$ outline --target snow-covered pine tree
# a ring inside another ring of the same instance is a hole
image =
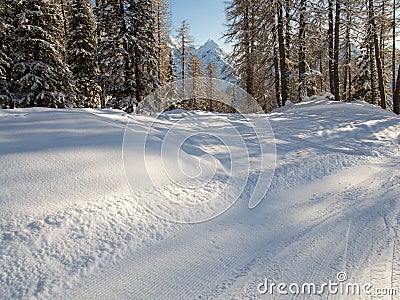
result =
[[[68,23],[67,46],[67,61],[71,70],[77,91],[77,96],[76,107],[90,107],[92,108],[100,106],[100,87],[97,83],[99,74],[96,49],[97,51],[95,26],[93,18],[92,11],[90,4],[87,0],[70,0],[68,7]]]
[[[63,47],[63,24],[61,20],[59,5],[52,1],[48,0],[21,0],[17,19],[13,46],[14,54],[14,64],[12,89],[17,100],[16,105],[23,107],[35,106],[54,107],[68,107],[74,105],[75,99],[70,70],[64,60],[65,50]]]
[[[15,12],[17,4],[13,3],[13,0],[2,0],[2,3],[0,7],[0,105],[4,108],[13,107],[13,100],[9,90],[10,89],[12,69],[13,65],[12,56],[12,46],[11,46],[13,35],[13,19]]]
[[[130,56],[133,60],[134,83],[135,93],[132,105],[136,104],[143,100],[147,95],[159,87],[159,82],[157,48],[157,42],[155,36],[156,29],[154,7],[151,0],[131,0],[127,9],[127,19],[129,24],[128,33],[129,38],[128,43],[128,49]]]
[[[176,65],[175,63],[173,50],[170,50],[169,53],[169,60],[166,77],[166,82],[172,82],[176,80]]]
[[[99,83],[101,87],[102,91],[101,99],[102,107],[107,106],[115,108],[127,108],[130,104],[130,100],[124,101],[125,98],[129,96],[126,91],[126,82],[125,69],[130,68],[130,61],[127,62],[128,54],[126,49],[124,49],[124,36],[126,29],[124,14],[124,9],[121,0],[96,0],[95,14],[97,26],[98,42],[98,60],[100,71],[100,78]]]

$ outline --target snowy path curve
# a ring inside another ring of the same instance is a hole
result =
[[[400,182],[400,171],[394,174],[389,166],[399,165],[400,159],[396,158],[371,165],[352,168],[313,182],[294,187],[288,190],[269,195],[268,201],[254,211],[248,211],[243,203],[239,203],[233,210],[212,221],[189,228],[175,237],[161,242],[144,252],[127,256],[111,269],[82,281],[81,288],[68,294],[66,298],[137,299],[213,299],[242,299],[262,296],[257,292],[257,287],[266,276],[279,282],[295,283],[310,282],[320,283],[335,279],[338,272],[346,272],[353,281],[364,279],[360,274],[371,272],[377,259],[391,260],[393,272],[400,267],[398,259],[391,257],[380,257],[388,243],[398,243],[399,239],[386,226],[384,220],[393,225],[392,230],[398,231],[398,219],[400,215],[400,206],[396,187]],[[378,277],[368,278],[376,287],[389,288],[398,284],[396,274],[389,272]],[[367,174],[355,182],[354,175]],[[325,187],[324,194],[320,193],[321,184]],[[285,201],[285,205],[277,205],[281,201]]]

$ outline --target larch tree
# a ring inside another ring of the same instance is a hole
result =
[[[188,78],[191,78],[190,84],[187,88],[190,96],[194,96],[189,99],[188,108],[189,110],[198,109],[203,109],[202,104],[202,99],[198,99],[198,96],[202,94],[203,83],[202,78],[204,75],[205,71],[203,63],[197,55],[191,54],[191,56],[188,65]]]
[[[278,49],[274,48],[277,55],[279,51],[279,61],[275,61],[274,65],[277,69],[275,70],[276,74],[276,83],[279,87],[279,92],[277,89],[277,101],[279,106],[285,106],[288,99],[288,71],[286,59],[287,47],[285,43],[284,27],[285,27],[283,14],[284,8],[282,1],[277,1],[277,35]],[[285,6],[287,13],[286,15],[288,16],[289,7]],[[286,40],[288,40],[288,32],[286,32]],[[287,27],[290,25],[286,25],[286,29]],[[277,43],[275,41],[274,45]]]
[[[392,32],[392,56],[391,60],[392,60],[391,66],[392,76],[392,98],[394,99],[395,92],[396,72],[396,19],[397,15],[396,14],[397,10],[396,9],[396,2],[397,1],[393,0],[392,5]]]
[[[183,20],[180,27],[178,28],[177,33],[177,38],[180,43],[179,51],[180,63],[180,78],[183,83],[186,78],[187,78],[187,74],[188,62],[191,56],[191,52],[193,47],[193,38],[190,34],[190,28],[189,24],[187,20]],[[184,90],[184,85],[183,88]]]
[[[213,111],[213,103],[216,95],[217,89],[217,85],[216,80],[218,77],[218,71],[214,63],[210,61],[206,67],[207,85],[208,104],[207,107],[208,112],[209,111]]]
[[[168,45],[169,37],[171,30],[171,14],[170,10],[169,3],[164,0],[153,0],[156,27],[155,29],[155,33],[157,45],[157,58],[158,78],[160,85],[164,85],[174,80],[174,78],[171,74],[171,68],[173,68],[173,61],[171,61],[171,51]]]
[[[298,76],[299,84],[299,101],[303,100],[307,97],[306,74],[306,46],[305,48],[306,42],[306,15],[307,9],[306,4],[306,0],[300,0],[299,17],[299,34],[298,38],[299,48],[298,52],[299,60]]]
[[[334,33],[334,49],[333,74],[334,78],[333,79],[333,88],[335,99],[336,101],[340,101],[340,85],[339,68],[339,64],[340,44],[340,35],[341,13],[341,0],[336,0],[335,6],[335,10]]]
[[[379,42],[378,35],[376,31],[376,18],[377,16],[375,12],[374,1],[372,0],[368,0],[368,22],[370,30],[370,35],[371,33],[370,39],[371,51],[373,51],[374,55],[373,59],[375,60],[375,64],[372,66],[374,67],[376,66],[377,77],[378,81],[378,85],[380,100],[380,104],[383,109],[386,109],[386,97],[384,85],[383,70],[382,65],[381,50],[379,46]]]
[[[400,65],[399,67],[397,77],[397,81],[396,81],[394,93],[393,100],[394,113],[399,114],[400,114]]]

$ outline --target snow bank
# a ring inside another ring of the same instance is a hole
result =
[[[286,221],[275,222],[264,219],[271,209],[286,210],[286,198],[279,196],[273,207],[264,205],[253,213],[239,204],[247,201],[259,175],[269,170],[251,170],[237,207],[216,219],[208,226],[179,225],[156,217],[144,208],[141,201],[162,199],[198,201],[207,200],[211,194],[220,191],[223,181],[216,177],[206,187],[189,189],[184,185],[160,184],[149,190],[138,188],[131,192],[126,181],[121,153],[123,137],[128,117],[137,125],[136,137],[141,138],[148,133],[143,130],[153,119],[147,116],[129,116],[122,112],[110,110],[61,110],[36,108],[32,109],[4,110],[0,111],[0,203],[1,207],[0,240],[0,294],[3,299],[23,297],[51,298],[64,296],[67,291],[78,287],[80,282],[100,272],[106,272],[135,252],[139,261],[146,261],[146,253],[154,246],[164,250],[162,240],[168,240],[174,245],[174,236],[185,232],[192,237],[199,235],[206,239],[198,249],[209,250],[208,245],[221,243],[233,256],[221,269],[224,274],[215,274],[216,278],[243,273],[239,266],[244,255],[251,247],[228,247],[232,241],[240,240],[244,243],[270,239],[276,242],[266,245],[256,244],[269,253],[290,253],[290,248],[285,248],[285,241],[278,238],[292,232],[301,236],[301,227],[292,224],[298,215],[287,216],[290,227],[284,227]],[[344,103],[327,101],[318,97],[295,105],[288,105],[289,109],[275,111],[267,116],[252,115],[246,116],[255,122],[268,118],[274,130],[277,155],[277,164],[268,199],[289,188],[314,182],[353,166],[374,163],[399,154],[400,132],[399,117],[363,103]],[[179,124],[177,133],[197,132],[201,129],[217,136],[224,134],[224,126],[231,124],[243,124],[243,118],[235,115],[175,111],[163,114],[149,137],[151,142],[160,140],[167,134],[171,124],[175,124],[185,117],[190,116],[190,122]],[[234,153],[235,161],[227,160],[215,142],[202,138],[193,139],[184,148],[186,164],[196,170],[204,154],[213,157],[221,173],[232,168],[232,163],[239,167],[249,156],[255,163],[259,158],[259,148],[250,135],[246,142],[249,153]],[[243,224],[255,222],[250,231],[241,231],[245,236],[235,236],[238,220]],[[223,233],[209,241],[207,233],[221,225]],[[131,169],[139,175],[146,170],[133,165]],[[233,175],[233,182],[244,174],[239,172]],[[249,266],[257,265],[257,260],[249,259]],[[213,268],[197,275],[211,274]],[[266,232],[268,224],[276,230]],[[241,126],[243,136],[249,134]],[[245,251],[236,256],[235,251]],[[212,251],[220,251],[214,247]]]

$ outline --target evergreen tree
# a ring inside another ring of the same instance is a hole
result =
[[[98,79],[98,67],[96,53],[96,46],[95,25],[93,19],[90,3],[86,0],[70,0],[68,7],[68,19],[67,60],[72,73],[77,92],[77,96],[76,107],[100,107],[100,87],[97,83]]]
[[[128,44],[129,54],[133,61],[135,96],[133,101],[137,103],[141,101],[159,86],[159,77],[158,68],[159,66],[157,52],[157,42],[155,37],[156,27],[154,10],[153,9],[154,7],[151,0],[131,0],[128,10],[128,18],[130,26],[128,32],[129,37]]]
[[[25,107],[34,106],[57,107],[68,107],[73,105],[75,100],[70,71],[64,59],[65,55],[65,50],[63,46],[63,24],[59,5],[49,0],[22,0],[20,3],[20,10],[17,15],[17,19],[13,46],[14,54],[14,65],[12,90],[16,97],[18,106]]]
[[[127,96],[126,87],[126,80],[124,70],[130,67],[130,61],[127,62],[128,55],[126,48],[123,44],[126,30],[123,7],[121,0],[96,0],[95,16],[96,16],[98,40],[98,62],[100,70],[100,78],[99,83],[102,90],[101,102],[103,107],[108,106],[116,108],[123,108],[129,106],[129,103],[125,103],[123,99]]]
[[[3,107],[13,107],[13,100],[9,90],[11,82],[12,76],[11,78],[13,64],[12,57],[12,40],[14,32],[13,31],[13,18],[16,8],[15,9],[16,4],[13,5],[13,0],[3,0],[0,9],[0,105]]]
[[[168,83],[172,82],[176,80],[176,66],[174,58],[174,54],[172,50],[170,50],[169,53],[169,60],[168,62],[166,76],[165,81]]]

